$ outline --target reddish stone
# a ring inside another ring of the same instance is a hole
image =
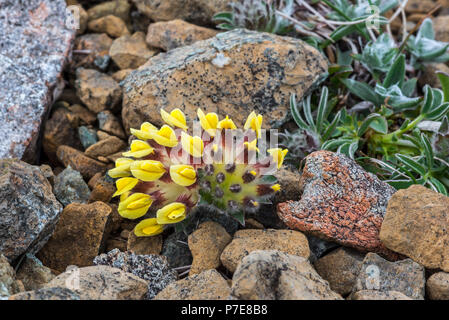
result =
[[[325,151],[319,151],[313,153],[306,158],[306,163],[300,181],[300,187],[303,191],[302,198],[298,201],[287,201],[278,205],[278,216],[291,228],[296,229],[363,251],[371,251],[378,252],[390,257],[395,257],[394,253],[385,248],[381,243],[379,237],[380,228],[385,214],[388,201],[395,191],[392,187],[381,181],[374,175],[365,171],[354,161],[343,155]]]
[[[63,145],[58,147],[57,152],[57,156],[59,161],[63,163],[65,167],[70,166],[75,170],[80,172],[85,179],[89,179],[93,177],[96,173],[100,172],[102,173],[106,171],[106,167],[105,164],[90,158],[85,155],[80,151],[68,146]]]

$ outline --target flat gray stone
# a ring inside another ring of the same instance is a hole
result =
[[[0,119],[2,135],[0,142],[0,158],[10,158],[14,157],[29,161],[35,160],[37,155],[36,148],[42,122],[46,117],[48,110],[55,98],[62,90],[63,83],[61,74],[66,60],[69,54],[75,31],[65,28],[66,10],[65,0],[1,0],[0,5],[0,81],[1,85],[0,94]]]

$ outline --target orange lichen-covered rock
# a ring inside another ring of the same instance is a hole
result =
[[[354,161],[341,154],[325,151],[320,151],[310,154],[306,159],[306,163],[300,181],[300,187],[303,191],[302,198],[298,201],[290,201],[278,204],[278,216],[291,228],[299,230],[364,251],[373,251],[385,254],[391,257],[396,255],[383,246],[379,238],[379,232],[385,214],[388,201],[395,191],[395,189],[364,170]]]

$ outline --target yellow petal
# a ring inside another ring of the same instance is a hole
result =
[[[118,207],[118,211],[121,216],[128,219],[136,219],[141,217],[145,215],[150,207],[153,201],[151,198],[151,196],[143,193],[135,193],[130,196],[120,202]]]
[[[130,167],[132,175],[137,178],[143,181],[154,181],[159,179],[166,171],[163,164],[159,161],[151,160],[139,160],[132,163]]]
[[[275,148],[271,149],[268,149],[267,152],[272,156],[274,161],[277,163],[277,167],[278,169],[281,167],[285,157],[288,151],[287,149],[282,150],[281,148]]]
[[[178,143],[178,141],[174,130],[170,127],[164,124],[158,132],[153,132],[152,134],[152,138],[159,144],[163,146],[170,147],[175,147]]]
[[[203,129],[212,137],[214,137],[217,129],[219,118],[218,120],[218,115],[215,113],[208,113],[206,116],[204,113],[201,109],[198,109],[197,112],[198,117],[200,121],[200,123]]]
[[[271,189],[276,192],[280,191],[281,187],[279,184],[273,184],[275,185],[271,186]]]
[[[244,144],[248,149],[250,151],[255,151],[259,152],[259,148],[257,146],[257,139],[255,139],[251,142],[244,142]]]
[[[184,165],[180,164],[182,165],[174,165],[170,166],[170,175],[172,180],[177,184],[183,186],[189,186],[195,183],[196,181],[196,172],[194,168],[192,166],[188,165]]]
[[[157,235],[162,233],[164,229],[163,226],[158,224],[156,218],[149,218],[151,219],[147,219],[143,220],[137,224],[134,230],[135,235],[139,237],[152,236]]]
[[[203,153],[204,149],[204,143],[202,139],[200,137],[196,136],[193,137],[183,132],[182,131],[181,138],[181,144],[183,149],[191,155],[195,157],[201,157]]]
[[[174,202],[174,203],[169,204],[158,210],[156,214],[157,218],[157,223],[160,224],[171,224],[179,222],[185,219],[186,215],[186,206],[182,203],[178,202]]]
[[[117,190],[114,194],[113,197],[120,195],[128,191],[129,191],[135,187],[139,181],[138,179],[130,177],[127,177],[119,179],[116,182],[116,186]]]
[[[246,130],[251,129],[255,131],[258,139],[259,138],[261,137],[261,131],[263,119],[263,116],[259,114],[260,115],[255,115],[257,114],[253,111],[248,117],[245,123],[244,128]]]
[[[218,123],[217,128],[222,129],[237,129],[237,128],[233,121],[227,115],[226,118],[222,120]]]
[[[154,150],[147,142],[140,140],[133,140],[130,147],[131,151],[123,153],[122,155],[128,157],[140,158],[148,155],[154,152]]]
[[[140,130],[134,129],[131,128],[130,130],[132,135],[136,136],[139,139],[145,140],[152,139],[152,132],[156,132],[159,130],[155,126],[148,122],[145,122],[141,125]]]
[[[165,111],[166,110],[160,109],[162,119],[168,124],[175,127],[178,127],[184,130],[187,130],[186,119],[186,118],[183,112],[178,108],[175,108],[170,114]]]
[[[115,168],[108,171],[108,175],[113,178],[116,178],[127,177],[131,175],[130,169],[130,165],[134,160],[126,158],[118,158],[115,162],[116,167]]]

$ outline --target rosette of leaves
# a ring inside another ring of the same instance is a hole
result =
[[[290,32],[293,28],[292,22],[277,14],[276,11],[277,10],[290,17],[294,12],[294,0],[277,0],[273,1],[255,0],[241,0],[229,4],[231,11],[227,12],[220,12],[213,17],[213,20],[218,23],[217,28],[225,30],[232,30],[238,28],[246,28],[246,29],[272,33],[282,35]]]
[[[422,63],[431,62],[445,62],[449,61],[449,55],[448,51],[449,43],[439,41],[435,40],[435,34],[432,19],[426,18],[420,27],[416,36],[410,36],[406,46],[411,55],[411,64],[416,68],[422,67]]]

